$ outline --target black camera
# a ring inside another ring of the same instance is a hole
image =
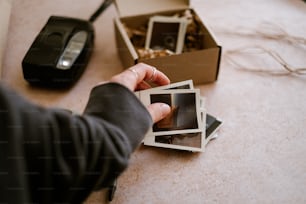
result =
[[[27,52],[22,62],[23,74],[25,79],[32,85],[41,85],[51,87],[62,87],[71,85],[78,80],[84,71],[92,52],[94,41],[94,29],[92,23],[88,21],[79,19],[55,16],[51,16],[36,38]]]

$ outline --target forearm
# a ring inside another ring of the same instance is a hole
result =
[[[34,201],[48,200],[59,201],[73,201],[74,197],[79,201],[84,198],[95,188],[103,187],[109,183],[125,169],[130,155],[139,144],[152,122],[149,114],[132,92],[117,84],[106,84],[93,89],[88,103],[83,116],[74,116],[65,111],[44,109],[28,103],[19,101],[16,106],[6,103],[9,112],[14,114],[9,116],[9,123],[19,127],[21,131],[6,131],[7,134],[13,134],[15,138],[23,137],[20,144],[15,144],[25,151],[25,171],[27,171],[26,177],[31,187],[31,194]],[[14,101],[16,96],[10,96]]]

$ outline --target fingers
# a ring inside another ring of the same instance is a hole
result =
[[[155,123],[161,120],[167,116],[170,112],[171,110],[170,106],[164,103],[154,103],[150,105],[149,105],[147,109],[151,115],[153,122]]]
[[[160,86],[169,84],[170,82],[169,78],[163,73],[154,67],[143,63],[138,64],[133,66],[121,73],[114,76],[110,79],[110,82],[114,82],[122,84],[128,88],[132,91],[136,89],[141,90],[151,88],[151,86],[146,82],[150,82]],[[154,123],[155,123],[167,116],[170,113],[171,109],[169,105],[162,103],[155,103],[148,106],[147,108],[151,116]]]
[[[143,90],[147,89],[152,88],[150,84],[149,84],[145,81],[141,81],[143,82],[140,82],[137,86],[135,90]]]
[[[133,91],[137,88],[142,89],[150,88],[149,84],[148,84],[144,81],[149,81],[156,84],[157,85],[166,85],[170,83],[169,79],[165,74],[158,70],[154,67],[143,63],[140,63],[133,66],[121,73],[112,77],[110,81],[120,83],[124,85]]]
[[[154,83],[158,85],[166,85],[170,83],[170,81],[168,77],[163,73],[154,67],[143,63],[140,63],[136,65],[130,68],[133,69],[139,74],[139,77],[138,82],[145,81],[149,81]]]

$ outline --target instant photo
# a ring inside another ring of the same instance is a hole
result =
[[[206,114],[206,139],[212,138],[210,137],[213,136],[220,127],[222,123],[222,121],[213,116],[209,114]]]
[[[202,140],[202,136],[201,132],[197,133],[192,133],[180,134],[170,135],[156,136],[155,139],[155,143],[159,143],[173,145],[183,146],[188,147],[201,148]]]
[[[177,54],[181,53],[183,49],[185,36],[187,25],[187,20],[183,18],[174,17],[156,16],[151,17],[149,22],[146,40],[145,46],[146,50],[150,48],[154,50],[169,50]]]
[[[193,80],[187,80],[174,83],[168,85],[160,86],[136,92],[136,95],[146,106],[155,102],[160,102],[167,103],[171,108],[171,113],[163,120],[153,125],[153,126],[149,131],[144,140],[144,145],[166,148],[185,150],[195,152],[204,152],[206,144],[212,139],[213,139],[216,132],[219,128],[222,122],[213,116],[206,113],[205,101],[205,97],[200,96],[199,89],[194,89]],[[186,111],[180,112],[180,108]],[[184,119],[183,123],[179,122]],[[199,126],[199,128],[195,127]]]
[[[185,81],[179,82],[163,86],[157,87],[162,90],[167,90],[182,89],[187,89],[191,90],[194,89],[193,81],[191,80],[187,80]]]
[[[141,92],[150,92],[160,90],[164,90],[185,89],[190,90],[194,89],[193,81],[191,80],[186,80],[184,81],[173,83],[166,85],[162,86],[158,86],[156,87],[144,90],[138,91],[135,92],[135,95],[139,98],[140,91]]]

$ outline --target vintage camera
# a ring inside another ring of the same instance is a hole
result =
[[[94,29],[91,22],[79,19],[55,16],[51,16],[36,38],[27,52],[22,62],[23,74],[25,79],[32,85],[40,85],[52,87],[62,87],[70,85],[77,81],[83,72],[88,62],[91,55],[94,41]]]

